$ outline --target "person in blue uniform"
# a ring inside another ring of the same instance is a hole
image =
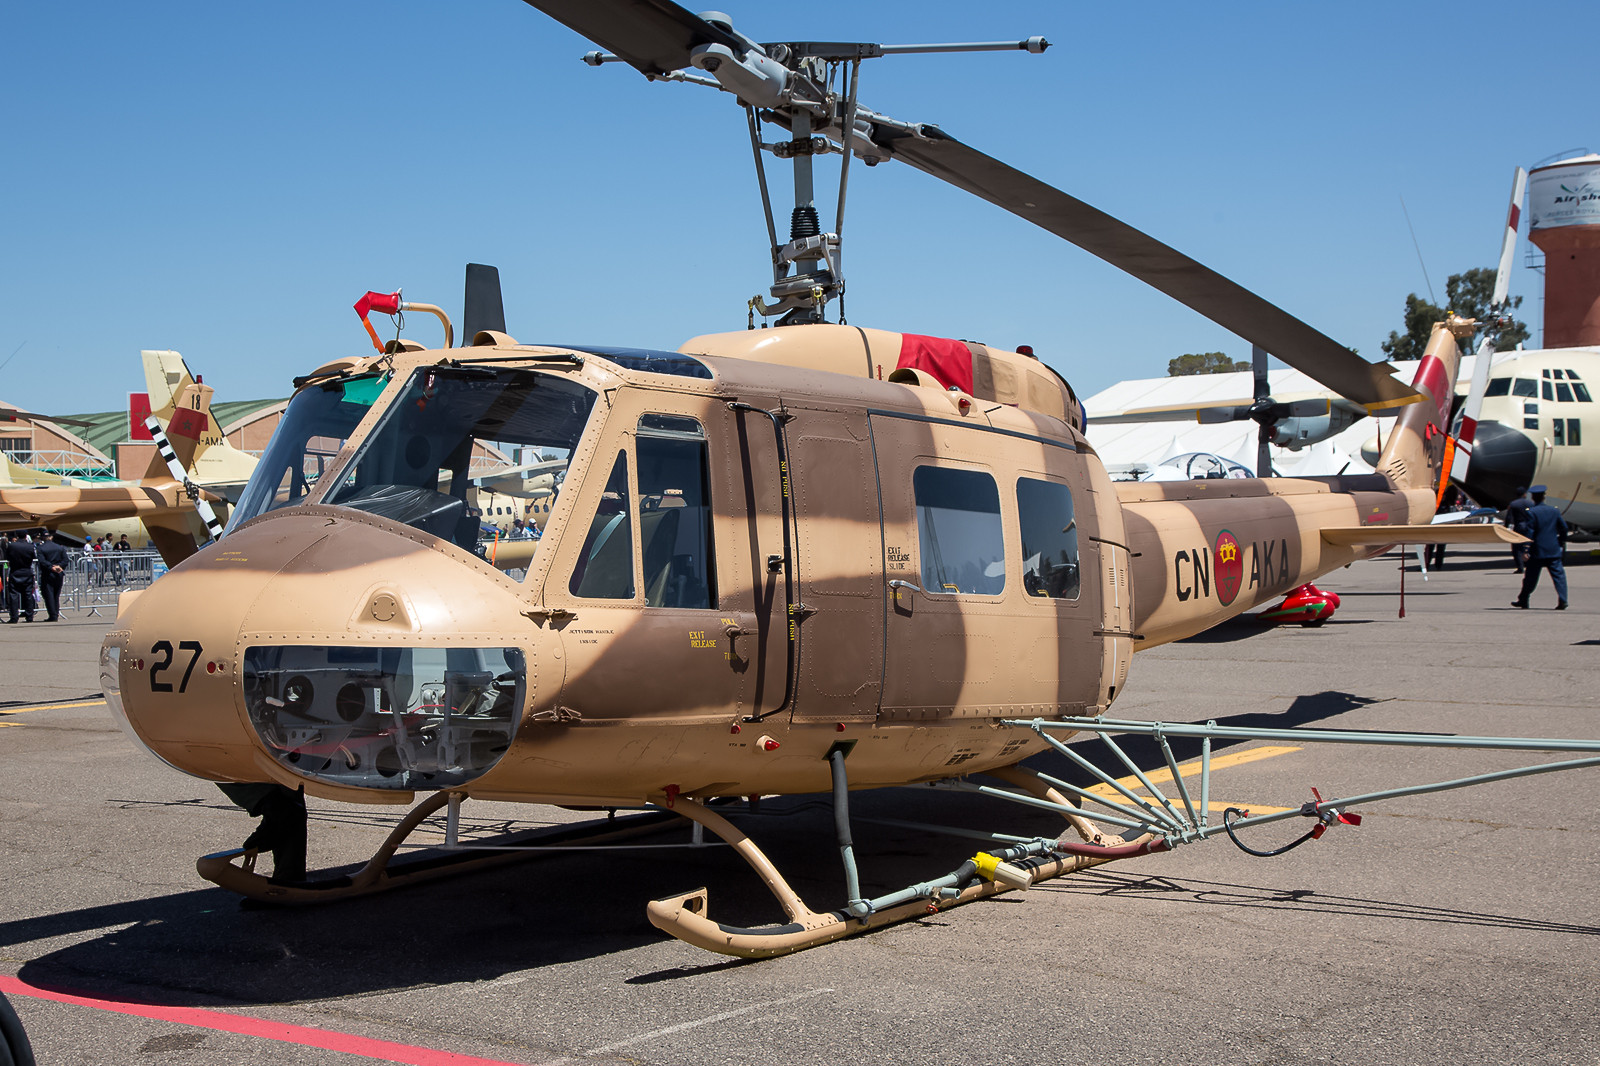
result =
[[[1504,514],[1504,521],[1507,527],[1520,534],[1527,535],[1527,509],[1532,505],[1527,495],[1527,487],[1517,486],[1516,496],[1508,505]],[[1524,543],[1519,543],[1511,545],[1511,551],[1515,573],[1523,574],[1531,545]]]
[[[1532,540],[1520,594],[1511,606],[1523,609],[1529,608],[1529,596],[1537,584],[1541,570],[1548,569],[1558,597],[1557,610],[1566,609],[1568,591],[1563,562],[1567,533],[1566,523],[1558,510],[1544,502],[1546,487],[1540,484],[1530,489],[1532,504],[1527,508],[1525,534]]]
[[[59,535],[39,541],[36,547],[38,578],[42,601],[47,613],[47,621],[54,622],[59,620],[60,596],[64,580],[71,563],[68,553]]]
[[[35,546],[19,531],[11,531],[2,550],[9,569],[4,588],[6,609],[9,615],[6,623],[17,624],[19,609],[29,624],[33,621],[35,608],[34,599],[34,565],[36,557]]]

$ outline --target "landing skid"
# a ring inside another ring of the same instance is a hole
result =
[[[1356,805],[1562,770],[1600,765],[1600,741],[1587,741],[1295,729],[1279,730],[1082,718],[1006,722],[1010,726],[1031,730],[1100,783],[1094,791],[1017,766],[985,771],[1016,789],[1001,789],[960,778],[931,783],[934,787],[974,792],[1056,812],[1066,818],[1083,842],[969,834],[1008,845],[978,854],[949,875],[870,900],[860,898],[850,835],[843,752],[830,752],[834,775],[834,812],[849,901],[843,909],[820,914],[807,906],[750,839],[725,819],[694,801],[679,800],[679,812],[720,836],[756,871],[785,912],[787,924],[757,929],[722,925],[709,919],[706,888],[649,904],[650,922],[682,941],[719,953],[750,957],[781,955],[1112,861],[1161,851],[1227,833],[1242,850],[1258,856],[1273,856],[1321,835],[1331,825],[1361,823],[1348,809]],[[1253,816],[1230,808],[1219,822],[1210,818],[1211,743],[1215,739],[1466,748],[1585,753],[1588,757],[1324,801],[1313,789],[1314,802]],[[1309,819],[1312,827],[1300,838],[1272,851],[1253,849],[1238,839],[1237,830],[1293,818]],[[1153,736],[1166,762],[1165,772],[1141,769],[1111,737],[1118,732]],[[1064,742],[1076,733],[1100,738],[1127,774],[1121,778],[1105,771]],[[1201,739],[1203,752],[1197,763],[1180,764],[1167,739],[1173,736]],[[1105,809],[1094,816],[1135,835],[1129,840],[1103,834],[1069,796]],[[1198,805],[1184,778],[1199,775]],[[1157,783],[1169,780],[1177,796],[1168,799]]]
[[[1600,741],[1295,729],[1247,729],[1206,724],[1144,722],[1094,718],[1011,720],[1005,725],[1034,732],[1099,783],[1091,790],[1017,765],[984,771],[1011,787],[1000,788],[961,778],[932,782],[930,787],[972,792],[1052,812],[1063,817],[1079,840],[1022,837],[877,819],[884,824],[975,837],[988,846],[947,875],[871,899],[861,896],[850,830],[845,743],[830,751],[835,829],[845,877],[846,905],[823,913],[810,908],[746,833],[701,801],[674,795],[653,812],[504,839],[493,846],[466,845],[441,857],[390,865],[398,848],[423,821],[448,805],[447,842],[453,847],[460,794],[437,793],[409,813],[362,869],[352,875],[295,883],[277,883],[254,871],[255,852],[236,849],[205,856],[196,863],[202,877],[248,898],[274,904],[302,904],[354,897],[528,858],[542,848],[603,846],[656,830],[677,814],[695,823],[694,847],[708,829],[740,855],[767,886],[786,916],[784,925],[750,928],[719,924],[709,917],[707,888],[648,903],[650,923],[682,941],[711,951],[748,958],[781,955],[1062,876],[1110,861],[1163,851],[1226,833],[1248,854],[1271,855],[1318,837],[1331,825],[1360,823],[1349,807],[1560,770],[1600,766]],[[1211,743],[1217,739],[1581,753],[1585,757],[1340,798],[1250,815],[1230,808],[1220,821],[1210,819]],[[1294,818],[1308,819],[1312,827],[1299,839],[1273,851],[1254,850],[1239,839],[1238,830]],[[1167,763],[1164,771],[1142,769],[1111,737],[1119,732],[1151,736]],[[1098,736],[1127,775],[1115,777],[1066,741]],[[1169,742],[1170,736],[1201,740],[1201,758],[1180,765]],[[1184,780],[1199,776],[1198,803]],[[1121,829],[1122,837],[1100,829],[1098,821]],[[1157,785],[1169,782],[1177,796],[1169,798]]]
[[[543,848],[604,845],[656,830],[673,820],[664,811],[628,815],[601,823],[585,823],[557,830],[541,830],[508,838],[490,850],[468,846],[436,856],[392,864],[396,852],[421,823],[454,801],[458,810],[462,795],[440,791],[421,802],[396,826],[370,860],[357,873],[282,883],[255,872],[256,851],[235,848],[206,855],[197,860],[197,871],[205,879],[249,899],[268,904],[293,905],[321,903],[373,894],[405,885],[435,880],[527,860]],[[448,843],[454,844],[453,813]]]
[[[809,908],[754,842],[720,815],[692,800],[678,799],[674,809],[722,838],[754,869],[782,907],[789,922],[776,927],[750,928],[719,924],[707,917],[708,893],[706,888],[649,903],[646,912],[652,924],[681,941],[715,952],[742,957],[768,957],[787,954],[894,923],[939,912],[967,902],[1014,890],[1119,858],[1145,853],[1157,841],[1149,834],[1127,844],[1118,837],[1099,845],[1069,845],[1041,838],[978,854],[948,875],[872,900],[853,899],[844,909],[820,913]],[[1074,809],[1067,818],[1091,839],[1108,840]],[[1007,768],[1020,779],[1030,773],[1020,768]],[[853,860],[847,867],[847,879],[854,884]],[[1064,797],[1054,793],[1061,806],[1069,807]]]

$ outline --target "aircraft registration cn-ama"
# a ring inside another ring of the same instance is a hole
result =
[[[221,783],[264,821],[251,846],[201,858],[202,875],[256,899],[292,903],[370,892],[441,870],[389,868],[388,857],[420,819],[468,798],[672,811],[723,837],[750,862],[786,911],[787,924],[752,930],[712,922],[704,889],[650,904],[651,921],[688,942],[735,955],[776,955],[1119,857],[1155,851],[1223,831],[1192,804],[1125,793],[1091,821],[1074,800],[1090,794],[1018,764],[1074,732],[1142,729],[1103,717],[1124,687],[1133,651],[1189,636],[1394,542],[1505,538],[1496,527],[1431,528],[1462,321],[1437,328],[1413,390],[1374,370],[1343,346],[1153,239],[927,126],[895,122],[828,88],[828,68],[895,50],[884,45],[759,44],[662,0],[535,4],[651,75],[727,86],[757,116],[794,134],[768,149],[797,163],[797,232],[774,250],[773,329],[696,336],[674,351],[518,343],[469,277],[464,347],[431,350],[402,339],[303,377],[223,536],[143,592],[125,594],[100,662],[107,700],[141,743],[175,768]],[[1374,476],[1113,485],[1082,432],[1078,401],[1065,381],[1033,356],[979,344],[825,322],[826,303],[841,290],[835,237],[816,228],[810,163],[842,143],[869,160],[901,160],[1021,214],[1156,285],[1365,405],[1406,404]],[[1074,840],[1003,838],[945,878],[864,899],[849,837],[848,790],[930,782],[982,790],[1063,814]],[[810,909],[739,827],[740,798],[832,791],[847,903],[833,912]],[[555,495],[540,540],[502,543],[493,564],[478,553],[468,465],[484,445],[547,463]],[[351,877],[303,881],[305,815],[299,791],[332,800],[403,804],[429,792],[365,869]],[[1484,746],[1550,748],[1600,753],[1600,743],[1485,739]],[[1352,817],[1322,801],[1282,816],[1310,817],[1317,828]],[[256,850],[273,850],[274,878],[255,872]],[[319,477],[307,461],[333,445],[338,453]],[[979,772],[1007,783],[1003,790],[970,781]]]

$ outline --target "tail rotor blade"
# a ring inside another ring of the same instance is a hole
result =
[[[465,269],[462,346],[470,348],[477,333],[484,331],[506,332],[501,285],[497,267],[468,262]]]
[[[1467,397],[1462,407],[1456,447],[1449,476],[1459,482],[1464,482],[1473,452],[1478,421],[1496,348],[1495,344],[1496,332],[1486,327],[1482,334]],[[1509,279],[1520,220],[1521,204],[1526,190],[1527,172],[1519,166],[1515,169],[1511,199],[1490,308],[1496,308],[1505,303],[1509,293]]]
[[[1512,194],[1492,298],[1491,307],[1501,304],[1507,299],[1509,288],[1509,279],[1520,220],[1521,205],[1526,189],[1527,171],[1519,166],[1515,170]]]

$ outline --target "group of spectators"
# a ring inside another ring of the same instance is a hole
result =
[[[61,589],[75,553],[68,548],[73,542],[62,534],[15,530],[8,533],[0,547],[0,561],[4,562],[3,607],[6,613],[5,624],[17,624],[19,619],[32,624],[37,609],[43,607],[48,622],[59,621]],[[127,565],[114,554],[130,552],[132,547],[125,534],[114,544],[109,535],[85,544],[82,551],[88,561],[88,571],[95,574],[97,585],[112,580],[120,584],[126,579]]]

